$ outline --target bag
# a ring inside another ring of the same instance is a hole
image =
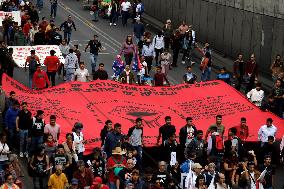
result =
[[[224,149],[223,139],[222,136],[218,135],[215,135],[215,148],[217,151],[218,152],[222,152]]]
[[[35,73],[36,71],[36,66],[38,63],[36,59],[35,58],[31,58],[29,62],[29,72],[31,73]]]
[[[115,167],[114,170],[114,175],[117,176],[119,175],[119,172],[124,168],[122,167]],[[118,162],[112,157],[111,157],[115,163],[116,164],[121,164],[124,160],[124,158],[122,157],[120,162]]]

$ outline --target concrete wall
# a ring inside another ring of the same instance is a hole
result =
[[[227,56],[235,57],[238,52],[243,52],[247,59],[250,53],[256,53],[258,64],[262,73],[266,74],[270,74],[269,67],[276,54],[284,55],[284,0],[143,0],[145,4],[145,9],[148,14],[163,22],[167,19],[171,19],[176,25],[176,26],[184,20],[188,23],[192,24],[197,33],[197,40],[203,42],[208,41],[214,49]]]

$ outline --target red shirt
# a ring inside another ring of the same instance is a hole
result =
[[[120,158],[123,158],[123,162],[122,159],[115,159],[114,155],[113,157],[112,155],[107,161],[107,168],[113,167],[114,165],[119,163],[122,162],[121,165],[122,163],[125,167],[126,165],[126,158],[122,157]],[[117,178],[114,174],[114,169],[111,169],[109,173],[109,177],[108,181],[111,182],[115,182]]]
[[[27,22],[24,26],[23,28],[23,32],[27,38],[29,36],[29,32],[32,27],[32,24]]]
[[[78,188],[81,189],[82,189],[87,186],[91,186],[93,181],[93,175],[92,171],[88,168],[85,168],[85,176],[83,177],[81,173],[78,171],[75,172],[73,176],[74,178],[78,179],[79,183]]]
[[[47,72],[56,72],[60,63],[59,58],[56,56],[47,56],[44,61],[44,63],[47,67]]]
[[[243,126],[239,125],[235,127],[237,129],[237,133],[236,134],[240,139],[244,141],[248,138],[249,134],[249,129],[247,125]]]
[[[165,80],[168,84],[169,83],[164,73],[156,73],[154,76],[155,87],[156,86],[164,86],[164,82]]]
[[[47,88],[46,87],[47,85],[50,86],[50,82],[47,75],[45,71],[41,70],[39,71],[37,71],[35,72],[33,77],[32,88],[41,89]]]

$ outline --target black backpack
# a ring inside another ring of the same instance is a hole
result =
[[[35,57],[31,57],[30,61],[29,62],[29,72],[31,73],[35,73],[36,71],[36,66],[38,63]]]

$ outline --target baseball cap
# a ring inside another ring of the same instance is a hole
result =
[[[78,179],[73,178],[71,181],[71,184],[74,185],[78,185]]]

